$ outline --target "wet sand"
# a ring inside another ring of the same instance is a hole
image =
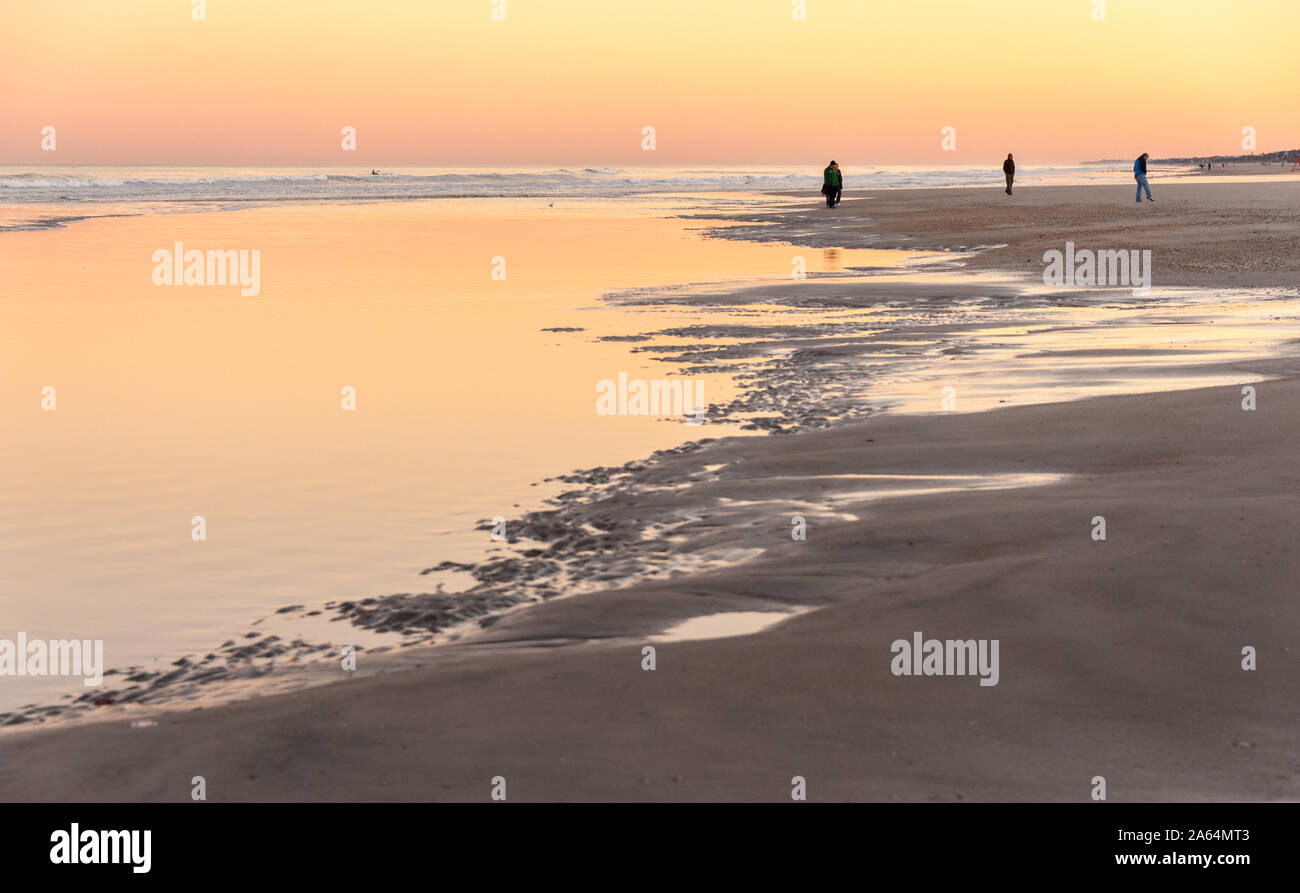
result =
[[[211,800],[487,800],[492,777],[505,777],[510,800],[788,800],[792,776],[805,776],[812,800],[1088,800],[1094,776],[1105,776],[1110,800],[1268,800],[1300,797],[1296,647],[1300,610],[1288,587],[1300,568],[1293,532],[1300,512],[1293,458],[1300,427],[1300,359],[1253,360],[1229,367],[1242,383],[1258,380],[1258,410],[1242,411],[1240,385],[959,414],[875,417],[791,436],[724,440],[662,454],[614,473],[622,483],[574,506],[546,536],[576,548],[573,528],[583,522],[615,582],[619,555],[647,525],[684,517],[663,545],[675,553],[761,556],[740,566],[555,600],[505,615],[472,642],[423,651],[423,667],[210,709],[159,713],[156,726],[133,729],[125,719],[61,729],[19,731],[0,737],[0,797],[9,800],[187,800],[192,776],[204,775]],[[1000,683],[982,688],[975,677],[898,677],[890,673],[891,641],[925,637],[1000,640]],[[656,670],[642,670],[643,648],[652,637],[700,614],[816,608],[756,634],[706,641],[656,641]],[[877,204],[859,236],[949,248],[934,197],[894,194],[897,228],[884,235]],[[1064,480],[1010,489],[968,490],[881,500],[899,487],[898,475],[1054,475]],[[1004,212],[974,190],[944,190],[966,204],[961,226],[985,226],[1019,249],[1038,245],[1040,223],[994,226]],[[1098,238],[1122,236],[1127,207],[1107,208],[1109,187],[1083,187],[1088,197],[1063,227],[1095,214]],[[1196,284],[1267,281],[1277,247],[1234,258],[1235,269],[1198,274]],[[1191,226],[1196,235],[1169,244],[1212,244],[1251,224]],[[1190,206],[1225,207],[1209,183],[1177,185]],[[1234,198],[1227,216],[1250,218],[1261,198],[1252,191]],[[1047,187],[1031,206],[1045,222],[1058,201]],[[808,519],[807,541],[790,539],[794,514]],[[1240,668],[1245,646],[1258,649],[1258,670]],[[1106,518],[1106,541],[1091,536],[1098,515]]]
[[[1041,279],[1044,251],[1063,250],[1067,241],[1092,249],[1152,250],[1153,286],[1291,286],[1300,281],[1300,174],[1280,173],[1247,181],[1237,178],[1221,179],[1215,175],[1153,175],[1150,180],[1155,202],[1134,202],[1135,181],[1119,177],[1113,184],[1066,186],[1017,186],[1008,197],[1000,184],[989,188],[878,190],[849,189],[835,210],[810,201],[806,209],[752,220],[759,225],[735,234],[784,240],[793,232],[806,244],[978,252],[966,264],[969,269],[1020,272]],[[827,215],[838,221],[832,230],[825,226]]]

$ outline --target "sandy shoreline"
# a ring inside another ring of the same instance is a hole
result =
[[[1227,366],[1244,383],[1268,374],[1287,378],[1259,385],[1259,410],[1243,412],[1239,386],[1013,408],[989,413],[875,418],[787,437],[727,440],[664,455],[635,475],[637,488],[599,504],[600,519],[632,530],[656,512],[697,511],[686,549],[766,550],[742,567],[549,602],[506,616],[472,643],[430,650],[424,667],[210,709],[162,713],[155,728],[131,729],[125,721],[14,733],[0,738],[0,798],[8,800],[187,800],[191,776],[205,775],[212,800],[485,800],[491,777],[505,776],[511,800],[784,800],[793,775],[806,776],[811,800],[1087,800],[1093,775],[1106,776],[1112,800],[1256,800],[1300,797],[1294,690],[1300,675],[1293,652],[1300,612],[1285,588],[1300,564],[1290,533],[1299,514],[1291,457],[1300,427],[1300,359]],[[1135,220],[1130,186],[1024,188],[1013,198],[980,190],[891,191],[781,215],[776,231],[806,233],[826,214],[849,219],[823,239],[951,250],[1003,243],[972,258],[972,268],[1020,271],[1046,248],[1095,238],[1099,247],[1153,247],[1157,284],[1294,286],[1299,269],[1295,183],[1189,183],[1156,181],[1157,201]],[[999,685],[981,688],[973,677],[909,678],[890,674],[890,643],[917,630],[938,638],[998,638],[1002,659]],[[980,475],[1067,474],[1061,483],[880,501],[845,495],[866,488],[849,475]],[[655,671],[640,668],[647,637],[694,615],[818,607],[759,634],[711,641],[659,643]],[[806,543],[789,538],[795,511],[810,520]],[[1258,648],[1259,670],[1241,670],[1241,648]],[[1093,542],[1090,521],[1106,516],[1108,540]]]
[[[1213,176],[1156,177],[1151,181],[1155,202],[1134,203],[1134,183],[1130,178],[1097,185],[1018,187],[1007,197],[999,188],[864,190],[851,183],[840,206],[832,210],[811,201],[805,209],[755,217],[735,217],[758,225],[733,232],[735,237],[784,239],[797,233],[801,244],[977,252],[964,265],[970,270],[1018,272],[1041,280],[1044,251],[1063,250],[1067,241],[1095,249],[1151,249],[1154,286],[1294,286],[1300,279],[1300,172],[1245,182]],[[825,217],[835,217],[837,225],[828,231]]]

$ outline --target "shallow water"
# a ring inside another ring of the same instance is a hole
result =
[[[700,616],[679,623],[650,638],[654,642],[665,643],[724,638],[758,633],[811,609],[802,608],[787,611],[741,612],[725,612]]]
[[[1212,386],[1236,387],[1268,377],[1250,368],[1300,347],[1300,289],[1155,288],[1140,297],[1123,288],[1065,292],[995,274],[953,273],[946,258],[941,269],[924,258],[913,258],[892,269],[874,269],[852,278],[811,280],[804,288],[758,285],[722,293],[708,286],[668,287],[647,295],[621,294],[615,298],[624,305],[647,303],[701,307],[716,321],[682,329],[658,331],[680,350],[664,357],[697,371],[741,365],[761,356],[772,361],[747,383],[776,395],[768,402],[785,429],[822,419],[864,418],[880,411],[912,413],[984,411],[995,408],[1111,395]]]
[[[646,312],[598,306],[606,289],[790,275],[789,249],[702,239],[674,211],[699,209],[704,200],[658,199],[552,208],[540,201],[504,200],[260,208],[228,213],[150,215],[84,221],[60,230],[0,233],[0,456],[0,606],[0,638],[104,639],[107,665],[164,668],[182,655],[207,652],[271,615],[279,635],[372,646],[375,636],[321,616],[274,617],[278,608],[454,586],[454,578],[417,575],[442,560],[476,561],[494,546],[483,519],[510,518],[570,484],[538,482],[577,468],[625,462],[690,439],[736,433],[736,425],[687,426],[678,418],[596,414],[597,382],[677,376],[623,339],[647,328]],[[261,294],[246,298],[233,286],[154,286],[152,252],[179,242],[190,248],[260,249]],[[80,688],[80,679],[0,677],[0,711]],[[736,392],[729,374],[692,374],[707,400],[728,400]],[[654,325],[684,323],[698,314],[672,309],[653,311]],[[55,411],[42,411],[42,388],[55,387]],[[195,516],[206,519],[206,541],[191,539]],[[342,409],[344,386],[356,390],[356,411]],[[491,278],[497,257],[505,258],[505,279]],[[821,254],[812,254],[808,272],[821,273]]]

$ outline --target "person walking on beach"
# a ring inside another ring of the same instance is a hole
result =
[[[1137,185],[1136,200],[1139,204],[1142,199],[1142,194],[1145,190],[1147,200],[1154,201],[1147,179],[1147,161],[1149,157],[1149,153],[1144,152],[1135,160],[1134,169],[1134,174]]]
[[[1003,164],[1003,170],[1006,180],[1006,194],[1012,195],[1012,188],[1015,172],[1015,165],[1013,156],[1010,152]]]
[[[833,159],[824,170],[824,180],[822,192],[826,199],[828,208],[832,208],[838,203],[842,189],[842,176],[838,165]]]

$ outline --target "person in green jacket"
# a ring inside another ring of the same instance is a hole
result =
[[[824,170],[824,181],[821,193],[826,196],[828,208],[834,207],[840,200],[842,189],[842,174],[837,163],[833,159]]]

